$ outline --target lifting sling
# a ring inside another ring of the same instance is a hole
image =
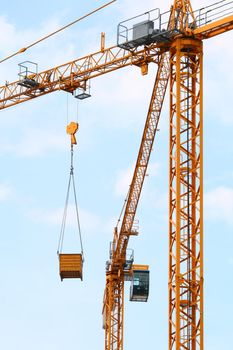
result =
[[[73,145],[77,143],[76,141],[75,134],[78,129],[78,124],[71,122],[67,127],[67,133],[71,135],[71,161],[70,172],[67,191],[63,216],[58,246],[57,253],[59,257],[60,267],[60,276],[62,281],[65,278],[82,278],[82,266],[84,259],[82,239],[78,208],[76,191],[74,177],[74,171],[73,160],[74,152]],[[75,214],[77,222],[78,232],[80,243],[81,250],[81,254],[63,254],[62,250],[63,248],[63,244],[66,225],[67,213],[68,209],[69,199],[71,189],[73,189],[74,200],[75,204]]]

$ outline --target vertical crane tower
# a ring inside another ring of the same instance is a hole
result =
[[[203,66],[203,58],[202,41],[189,35],[188,24],[193,13],[190,1],[175,1],[172,13],[172,25],[175,24],[179,31],[187,34],[172,41],[170,48],[170,111],[169,182],[169,350],[176,349],[203,349],[203,212],[203,101],[203,80],[202,76]]]
[[[122,45],[123,48],[130,49],[143,43],[157,42],[161,54],[161,58],[158,64],[158,71],[150,105],[156,104],[157,112],[156,125],[159,119],[166,90],[166,83],[170,79],[169,93],[170,97],[169,176],[169,346],[169,350],[178,350],[182,349],[203,350],[203,216],[203,101],[203,80],[202,76],[203,64],[203,50],[202,40],[195,36],[192,29],[196,28],[196,19],[192,9],[190,1],[175,1],[171,9],[166,29],[160,27],[154,32],[154,24],[150,21],[138,23],[139,31],[133,26],[133,40],[128,40],[128,30],[124,36],[120,30],[120,35],[127,39]],[[140,164],[139,157],[146,158],[145,146],[148,141],[144,135],[148,135],[148,130],[144,132],[132,182],[130,188],[133,198],[137,197],[135,174],[139,173]],[[122,340],[119,336],[119,330],[123,329],[123,321],[121,317],[118,328],[114,330],[113,323],[108,325],[113,329],[105,334],[113,339],[106,342],[106,350],[113,350],[118,337],[118,349],[122,349]],[[133,200],[129,196],[118,241],[121,241],[121,236],[131,231],[125,230],[124,223],[129,218],[127,207],[132,207]],[[115,321],[121,316],[120,309],[113,307],[111,314]],[[149,108],[145,130],[149,120],[153,122],[153,110]],[[156,90],[156,85],[163,80],[163,89]],[[131,213],[130,219],[135,216],[136,208]],[[139,187],[143,187],[144,177],[140,181]],[[156,132],[156,126],[151,141],[152,145]],[[118,292],[123,289],[123,277],[121,277],[122,285]],[[116,258],[112,265],[112,267],[116,267]],[[156,103],[160,96],[160,104]],[[124,299],[121,295],[121,305]],[[149,155],[147,159],[146,168],[149,160]],[[159,14],[160,25],[162,20]],[[121,281],[118,275],[117,282]],[[106,287],[109,283],[107,278]],[[141,31],[141,36],[137,34]],[[118,268],[118,272],[122,270]],[[115,293],[119,295],[123,293]]]

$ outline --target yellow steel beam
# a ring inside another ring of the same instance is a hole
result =
[[[157,62],[159,50],[156,44],[153,44],[147,47],[131,51],[127,51],[116,46],[111,47],[101,51],[82,57],[70,62],[36,74],[30,77],[35,86],[29,88],[19,85],[20,80],[12,83],[7,83],[3,86],[0,87],[0,109],[2,109],[18,104],[55,91],[62,90],[69,92],[73,92],[77,87],[85,87],[86,81],[93,78],[130,65],[135,65],[141,67],[143,64],[151,62]]]
[[[193,29],[193,34],[195,38],[203,39],[207,39],[218,35],[231,30],[233,29],[233,15],[226,17],[216,21],[209,23],[194,30]]]
[[[112,269],[116,269],[124,263],[125,256],[129,238],[133,234],[132,229],[137,208],[144,180],[152,149],[155,136],[157,131],[158,125],[169,77],[169,55],[167,51],[161,57],[159,64],[150,104],[146,121],[136,163],[132,181],[130,187],[129,194],[127,199],[126,206],[119,234],[116,242],[116,249],[113,255]]]
[[[171,46],[170,55],[170,150],[169,231],[169,350],[176,350],[185,349],[204,350],[203,339],[203,162],[203,144],[202,135],[203,131],[202,110],[203,83],[202,72],[203,67],[202,58],[202,41],[184,38],[175,40]]]
[[[122,350],[123,346],[123,338],[124,292],[124,266],[129,238],[132,233],[132,229],[139,199],[148,165],[153,144],[156,133],[169,78],[169,53],[167,52],[161,55],[153,91],[144,130],[132,181],[124,215],[119,235],[114,230],[113,254],[109,269],[106,274],[106,283],[103,312],[104,313],[105,335],[105,350]],[[145,264],[142,269],[148,269]]]
[[[105,290],[104,311],[104,318],[105,340],[105,350],[123,350],[123,333],[124,329],[123,325],[124,319],[124,275],[115,274],[110,272],[106,273],[106,286]]]

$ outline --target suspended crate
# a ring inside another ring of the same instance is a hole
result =
[[[133,273],[130,290],[130,301],[145,302],[148,300],[149,290],[149,270],[134,270]]]
[[[61,280],[68,278],[80,278],[82,281],[82,271],[83,267],[82,254],[61,254],[63,253],[59,254],[60,274]]]
[[[84,262],[83,254],[83,250],[81,232],[78,209],[76,193],[74,178],[73,155],[73,145],[77,143],[76,141],[75,134],[78,129],[78,124],[72,121],[67,127],[67,132],[71,137],[71,162],[70,173],[66,198],[65,206],[62,223],[60,235],[57,252],[59,257],[59,269],[61,280],[66,279],[71,279],[80,278],[82,281],[83,273],[83,260]],[[75,253],[63,253],[63,243],[66,224],[68,205],[71,187],[73,188],[73,192],[75,204],[75,214],[77,221],[77,229],[79,236],[81,248],[81,254]]]

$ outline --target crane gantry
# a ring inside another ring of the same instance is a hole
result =
[[[142,74],[147,74],[147,65],[152,62],[157,64],[158,68],[147,117],[133,177],[126,203],[120,230],[115,229],[106,274],[106,285],[104,299],[105,350],[123,350],[124,279],[133,265],[126,269],[126,254],[130,236],[137,234],[133,228],[134,220],[162,108],[163,103],[169,80],[170,112],[169,185],[169,341],[168,350],[190,349],[188,350],[204,350],[203,291],[204,276],[203,271],[203,45],[202,41],[233,29],[233,17],[229,1],[219,1],[207,7],[193,12],[190,0],[175,0],[171,10],[164,14],[158,11],[155,20],[148,17],[147,21],[139,22],[131,28],[127,27],[127,21],[122,22],[118,28],[118,45],[107,49],[103,47],[97,52],[40,73],[30,73],[26,70],[19,80],[0,87],[0,110],[58,90],[74,93],[80,87],[85,90],[87,82],[93,78],[130,65],[140,66]]]

